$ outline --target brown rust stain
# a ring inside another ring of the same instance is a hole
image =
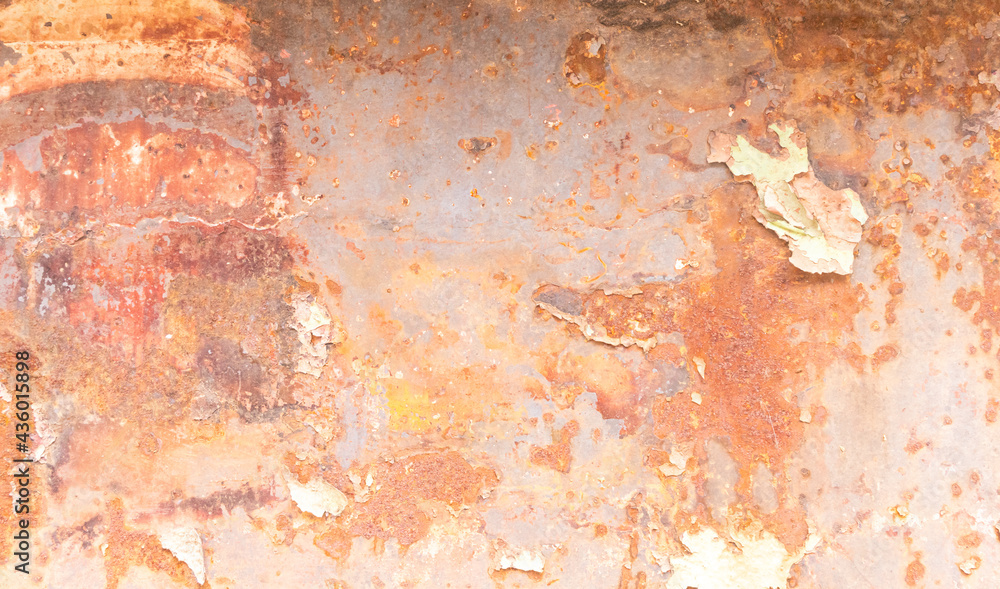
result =
[[[247,482],[238,488],[222,490],[200,497],[187,497],[178,501],[163,502],[160,507],[162,513],[170,513],[176,510],[192,512],[204,520],[220,518],[232,512],[235,508],[239,507],[250,513],[263,506],[271,504],[277,500],[269,488],[252,488]]]
[[[402,546],[408,546],[423,537],[428,531],[432,517],[420,506],[424,501],[438,502],[452,508],[475,504],[484,489],[495,486],[497,479],[494,470],[484,467],[473,467],[457,451],[448,451],[420,454],[395,460],[392,464],[377,466],[374,478],[380,486],[366,502],[357,504],[349,519],[348,528],[353,535],[384,540],[395,537]]]
[[[598,86],[604,83],[607,77],[607,44],[603,38],[591,32],[584,32],[574,36],[571,40],[566,52],[564,67],[564,74],[571,86]]]
[[[306,254],[306,250],[294,240],[270,231],[258,231],[246,228],[237,223],[228,223],[210,227],[194,224],[179,224],[172,224],[172,231],[157,234],[153,242],[153,250],[162,256],[162,264],[170,271],[230,283],[290,274],[293,265]]]
[[[559,472],[569,473],[572,459],[571,445],[572,440],[579,432],[579,423],[572,419],[559,430],[552,433],[553,443],[547,446],[532,446],[530,453],[530,461],[534,464],[551,468]]]
[[[498,144],[498,139],[495,137],[472,137],[459,140],[458,145],[463,150],[478,161],[481,155],[488,151]]]
[[[256,289],[258,299],[264,303],[268,294],[260,290],[275,282],[288,283],[294,259],[303,252],[299,246],[272,233],[248,230],[238,225],[203,226],[179,225],[148,234],[145,240],[124,245],[112,245],[97,239],[82,239],[66,246],[57,242],[19,261],[24,276],[32,276],[31,267],[36,264],[42,269],[41,275],[28,283],[31,305],[37,309],[39,316],[48,320],[69,320],[71,324],[84,329],[89,340],[110,343],[159,344],[163,307],[171,302],[168,280],[179,279],[177,288],[183,290],[188,280],[205,286],[199,293],[202,299],[214,292],[223,300],[229,288]],[[280,312],[273,304],[263,304],[264,309]],[[191,308],[193,300],[186,303]]]
[[[251,231],[237,224],[206,227],[199,224],[173,224],[150,232],[139,240],[108,240],[117,230],[69,244],[49,241],[29,256],[17,259],[27,304],[32,310],[32,330],[52,343],[46,351],[47,362],[60,366],[48,386],[73,392],[79,407],[126,418],[133,423],[154,423],[157,410],[173,415],[204,390],[211,391],[210,404],[190,410],[211,413],[212,405],[236,407],[245,419],[271,418],[270,409],[291,404],[302,376],[294,372],[301,347],[292,328],[290,296],[305,293],[294,279],[294,263],[303,250],[294,242],[267,231]]]

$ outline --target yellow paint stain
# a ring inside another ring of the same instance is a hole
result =
[[[426,432],[442,421],[440,416],[426,391],[416,387],[404,379],[386,378],[378,380],[385,387],[389,417],[389,427],[396,431],[404,431],[418,433]],[[438,419],[434,419],[434,415],[438,415]]]
[[[454,370],[417,375],[413,378],[382,377],[377,380],[385,392],[389,417],[389,428],[395,431],[419,433],[436,429],[463,428],[469,423],[508,415],[512,404],[509,397],[514,391],[500,382],[493,367],[473,366]]]

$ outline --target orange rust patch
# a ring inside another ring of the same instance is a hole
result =
[[[336,561],[341,562],[346,561],[350,553],[352,545],[351,537],[344,529],[337,527],[333,527],[325,532],[314,537],[314,545],[321,549],[327,556]]]
[[[71,325],[82,328],[90,340],[103,343],[143,342],[150,336],[155,334],[165,290],[166,273],[161,264],[154,263],[147,249],[132,244],[123,251],[108,251],[89,241],[75,247],[71,246],[62,247],[35,258],[44,271],[39,284],[37,297],[32,301],[42,316],[48,315],[54,319],[66,316]],[[49,284],[52,292],[46,296],[44,288]]]
[[[682,333],[693,391],[701,393],[701,405],[660,396],[652,404],[655,435],[702,447],[708,439],[725,439],[741,474],[737,492],[750,504],[750,470],[761,461],[775,469],[800,445],[804,428],[795,399],[786,399],[787,392],[806,388],[812,380],[804,372],[820,372],[834,357],[850,358],[851,352],[838,347],[842,334],[853,331],[853,320],[865,301],[862,286],[852,284],[849,277],[806,274],[789,265],[782,243],[752,219],[749,207],[754,197],[744,186],[729,184],[711,194],[712,221],[705,233],[715,247],[717,274],[707,276],[697,274],[677,284],[648,284],[632,296],[595,292],[579,295],[549,293],[547,303],[581,324],[603,330],[611,338],[647,339],[654,334]],[[795,342],[795,331],[801,323],[809,326],[804,341]],[[704,379],[695,368],[695,358],[704,363]],[[801,536],[801,526],[793,526],[788,538]]]
[[[798,502],[792,502],[790,506],[781,506],[775,512],[768,514],[759,514],[758,516],[767,528],[773,532],[778,540],[790,550],[797,550],[804,547],[810,535],[809,524],[806,519],[806,509]]]
[[[348,241],[346,244],[347,249],[356,255],[362,262],[365,258],[365,253],[352,242]]]
[[[897,346],[890,344],[885,344],[887,345],[880,346],[874,353],[872,357],[872,366],[876,369],[883,364],[896,358],[899,354],[899,350]]]
[[[924,576],[927,568],[921,563],[919,553],[915,555],[915,560],[913,561],[907,566],[904,579],[905,583],[910,586],[915,586]]]
[[[965,548],[974,548],[979,546],[982,542],[983,537],[982,534],[973,531],[960,537],[956,540],[956,544],[960,547]]]
[[[358,504],[349,526],[351,534],[384,540],[395,537],[402,546],[410,545],[425,535],[432,519],[419,505],[421,501],[437,501],[454,508],[475,503],[483,489],[495,485],[497,481],[496,475],[489,467],[474,468],[455,450],[422,454],[403,459],[397,459],[393,464],[381,467],[375,477],[380,486],[368,501]]]
[[[640,393],[632,373],[625,364],[611,353],[601,352],[585,355],[578,355],[567,351],[557,355],[550,355],[543,357],[539,371],[554,387],[553,396],[561,397],[553,400],[573,403],[565,397],[570,395],[574,399],[583,390],[593,391],[597,397],[597,409],[605,419],[627,419],[633,416]]]
[[[708,231],[716,249],[718,274],[693,278],[676,285],[647,285],[636,296],[606,295],[600,291],[584,295],[582,318],[589,324],[602,326],[611,337],[649,338],[650,334],[681,332],[690,357],[698,357],[706,364],[704,384],[691,368],[695,388],[706,389],[701,406],[671,402],[661,396],[653,405],[656,435],[703,441],[714,436],[730,439],[733,455],[745,468],[762,459],[769,464],[779,462],[798,445],[802,427],[797,407],[783,397],[784,388],[802,382],[793,375],[809,364],[820,369],[828,358],[839,353],[834,346],[838,335],[852,329],[852,319],[861,307],[859,291],[847,278],[804,274],[786,263],[780,242],[752,221],[746,206],[752,200],[744,187],[729,185],[712,194],[713,225]],[[810,341],[799,344],[788,342],[793,325],[804,322],[810,325]]]
[[[572,86],[590,85],[595,86],[604,82],[607,76],[606,69],[607,44],[595,34],[588,32],[584,32],[573,37],[566,51],[566,58],[564,66],[564,74]]]
[[[571,440],[579,433],[579,424],[574,420],[567,423],[559,432],[553,432],[553,444],[544,447],[532,446],[530,454],[530,460],[533,464],[549,467],[559,472],[565,473],[569,472],[572,459],[571,446]]]
[[[904,447],[905,451],[910,454],[913,454],[926,447],[930,446],[930,443],[926,441],[917,439],[914,432],[911,431],[910,437]]]

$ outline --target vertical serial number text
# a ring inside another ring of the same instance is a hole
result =
[[[30,516],[31,477],[30,472],[31,458],[30,435],[32,431],[29,364],[30,354],[26,351],[19,351],[15,354],[14,375],[14,443],[15,451],[13,458],[11,475],[15,487],[13,507],[15,524],[13,533],[14,559],[14,570],[29,575],[31,551]]]

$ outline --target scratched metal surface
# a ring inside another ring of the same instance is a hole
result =
[[[110,588],[615,587],[619,588],[992,587],[1000,574],[997,353],[992,334],[1000,325],[998,201],[1000,16],[995,2],[757,2],[650,0],[432,2],[304,0],[5,0],[0,3],[0,335],[5,465],[15,457],[11,372],[16,349],[33,354],[31,575],[14,572],[13,510],[0,509],[0,584],[5,587]],[[812,274],[790,265],[788,245],[755,220],[755,186],[708,159],[711,132],[740,136],[775,158],[782,153],[768,124],[793,121],[806,140],[811,171],[829,190],[855,190],[868,216],[850,275]]]

